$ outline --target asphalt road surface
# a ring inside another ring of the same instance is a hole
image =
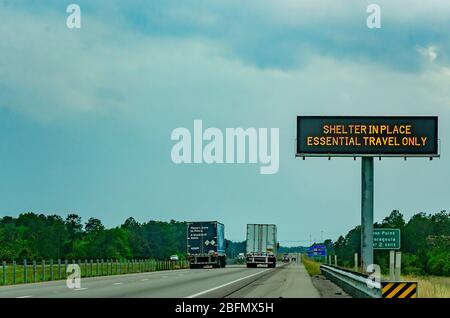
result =
[[[244,298],[283,297],[320,297],[310,278],[302,264],[291,264],[287,265],[281,265],[274,269],[264,268],[247,268],[243,266],[230,266],[220,269],[189,269],[109,276],[90,278],[81,278],[81,288],[75,289],[69,289],[66,285],[66,281],[58,281],[21,285],[0,287],[0,297],[17,298],[125,298],[129,297],[138,298],[142,297],[151,298],[193,298],[198,297],[203,298],[220,298],[229,297]]]

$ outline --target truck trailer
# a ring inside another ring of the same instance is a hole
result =
[[[226,267],[226,261],[225,248],[226,246],[224,234],[224,225],[216,221],[207,221],[205,222],[191,222],[187,223],[187,254],[190,268],[202,268],[205,266],[211,266],[215,268]]]
[[[246,254],[246,263],[248,268],[255,267],[259,264],[274,268],[276,265],[276,255],[278,246],[277,239],[277,229],[275,224],[248,224],[247,227]]]

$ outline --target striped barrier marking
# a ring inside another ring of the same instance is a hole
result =
[[[417,298],[417,286],[418,286],[417,282],[382,282],[382,298]]]

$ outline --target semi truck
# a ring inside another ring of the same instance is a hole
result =
[[[190,268],[202,268],[206,266],[211,266],[214,268],[226,267],[226,257],[225,250],[226,246],[224,234],[224,225],[216,221],[207,221],[205,222],[187,222],[187,254]]]
[[[277,227],[273,224],[248,224],[247,227],[246,254],[246,264],[248,268],[257,267],[259,264],[274,268],[276,265],[276,255],[279,245],[277,241]]]

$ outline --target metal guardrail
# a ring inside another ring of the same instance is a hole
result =
[[[380,282],[375,282],[370,279],[368,275],[363,274],[346,270],[332,266],[322,264],[320,267],[322,274],[330,280],[339,286],[347,293],[353,297],[362,298],[382,298],[381,287]]]

